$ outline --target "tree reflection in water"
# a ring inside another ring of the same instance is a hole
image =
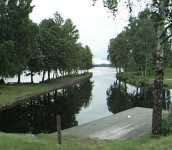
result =
[[[89,80],[88,80],[84,82],[68,88],[60,90],[61,91],[54,91],[48,94],[32,99],[26,102],[28,103],[19,104],[16,106],[12,108],[8,108],[4,110],[0,110],[0,130],[4,132],[17,133],[26,133],[31,132],[35,134],[40,133],[51,133],[56,131],[56,114],[61,115],[62,121],[62,128],[64,129],[78,125],[75,115],[79,113],[82,107],[88,107],[92,99],[91,98],[93,83]]]
[[[153,89],[150,87],[143,87],[135,88],[135,91],[133,92],[126,92],[128,91],[127,88],[131,88],[126,86],[126,83],[122,83],[118,81],[119,82],[115,82],[107,91],[107,103],[109,111],[115,114],[128,109],[135,107],[139,107],[152,108],[153,102]],[[163,104],[163,108],[166,109],[166,105],[167,105],[167,109],[171,100],[168,100],[167,104],[164,99]],[[170,93],[169,91],[165,91],[164,89],[164,97],[169,97]]]

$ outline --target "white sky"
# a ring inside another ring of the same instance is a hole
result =
[[[128,15],[126,8],[121,5],[119,8],[120,9],[119,13],[115,19],[112,15],[107,9],[103,7],[102,0],[99,0],[95,6],[92,6],[92,0],[33,0],[33,5],[35,5],[35,7],[32,14],[31,15],[31,19],[35,22],[39,23],[41,20],[53,17],[54,13],[57,11],[62,15],[64,19],[71,18],[73,22],[77,27],[78,30],[79,28],[80,36],[80,42],[91,47],[94,57],[94,63],[106,63],[107,53],[108,44],[110,39],[115,37],[116,35],[122,31],[123,27],[127,25],[127,21]]]

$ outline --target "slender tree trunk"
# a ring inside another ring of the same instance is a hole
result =
[[[33,85],[33,72],[31,70],[31,82]]]
[[[153,114],[152,127],[152,131],[153,135],[160,135],[161,133],[161,128],[162,114],[162,110],[163,92],[163,81],[164,77],[163,60],[164,55],[163,50],[163,46],[161,44],[161,39],[160,37],[164,29],[164,24],[162,23],[163,24],[159,24],[157,30],[157,37],[158,39],[156,53],[156,59],[155,74],[154,87],[153,94],[154,98],[153,103]],[[164,10],[163,5],[164,2],[162,0],[160,3],[162,10]],[[163,19],[160,21],[164,21]]]
[[[45,73],[46,73],[44,69],[43,72],[42,83],[44,83],[45,79]]]
[[[137,96],[139,92],[139,87],[137,85],[136,94]]]
[[[56,79],[59,77],[58,70],[56,72]]]
[[[151,67],[150,60],[149,58],[148,65],[148,75],[152,74],[151,73]]]
[[[127,83],[125,82],[124,81],[125,93],[127,93]]]
[[[0,80],[0,85],[5,85],[5,81],[3,76]]]
[[[48,82],[50,79],[50,70],[48,70]]]
[[[17,76],[18,78],[18,82],[16,83],[20,84],[21,82],[21,73],[18,73]]]
[[[142,67],[142,77],[144,77],[144,67]]]
[[[121,88],[121,80],[119,80],[119,88]]]
[[[146,56],[146,60],[145,69],[145,78],[147,75],[147,69],[148,67],[147,62],[147,58]]]
[[[117,66],[117,72],[119,75],[119,68]]]

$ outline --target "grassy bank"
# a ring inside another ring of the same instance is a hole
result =
[[[67,137],[63,139],[63,143],[62,146],[58,145],[55,137],[47,135],[42,135],[35,138],[30,135],[18,135],[6,134],[0,133],[0,149],[5,150],[171,150],[172,144],[171,140],[172,136],[164,137],[157,139],[152,139],[149,137],[144,137],[136,139],[130,140],[113,140],[105,141],[97,140],[85,139],[71,138]]]
[[[140,86],[142,84],[148,86],[153,84],[154,79],[154,75],[146,76],[148,77],[143,77],[138,75],[134,72],[123,72],[125,73],[121,73],[117,75],[118,79],[119,79],[133,85]],[[172,69],[167,68],[166,70],[165,68],[164,80],[164,84],[166,88],[172,88]]]
[[[69,76],[61,78],[54,80],[52,80],[46,83],[34,84],[28,84],[10,85],[0,85],[0,106],[10,104],[17,101],[22,99],[23,98],[37,94],[46,92],[47,91],[60,88],[66,87],[71,85],[77,82],[79,82],[84,79],[89,77],[92,74],[84,74],[86,75]]]

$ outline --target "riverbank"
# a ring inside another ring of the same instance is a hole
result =
[[[172,141],[171,143],[172,136],[164,137],[162,137],[158,139],[154,139],[149,136],[137,138],[138,139],[122,140],[106,140],[86,139],[81,139],[73,137],[64,137],[63,139],[63,143],[61,146],[57,144],[57,138],[56,136],[48,135],[40,135],[36,137],[35,137],[31,135],[24,135],[6,134],[0,133],[0,149],[5,150],[141,150],[153,150],[151,149],[158,150],[170,150],[172,146]]]
[[[154,79],[154,75],[146,76],[148,77],[143,77],[138,75],[134,72],[125,72],[117,74],[117,79],[118,79],[125,82],[136,86],[140,86],[142,85],[147,86],[151,86],[153,83]],[[169,68],[165,69],[164,78],[164,86],[167,88],[171,89],[172,87],[172,69],[167,69]]]
[[[27,99],[34,96],[35,97],[41,95],[45,93],[49,93],[51,91],[56,90],[70,86],[81,82],[81,81],[91,77],[93,75],[90,73],[86,73],[88,74],[78,75],[74,75],[70,76],[62,77],[58,79],[54,79],[49,81],[45,83],[35,84],[28,84],[4,85],[0,85],[0,107],[5,106],[3,105],[8,105],[12,104],[16,102],[23,101],[21,100]]]

